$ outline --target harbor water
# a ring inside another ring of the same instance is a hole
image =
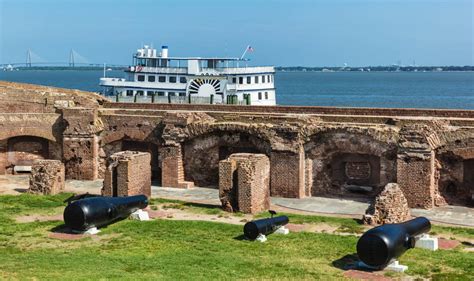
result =
[[[275,83],[277,94],[277,104],[282,105],[357,107],[415,108],[474,109],[474,72],[276,72],[275,77]],[[19,70],[21,71],[0,72],[0,80],[37,84],[90,91],[100,92],[99,79],[104,73],[98,70]],[[123,71],[107,71],[107,77],[123,77]]]

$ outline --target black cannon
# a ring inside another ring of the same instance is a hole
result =
[[[270,213],[272,216],[271,218],[261,219],[249,222],[244,225],[244,236],[251,240],[255,240],[260,234],[265,235],[271,234],[275,231],[281,226],[285,225],[289,222],[289,218],[287,216],[283,216],[273,217],[273,215],[277,213],[271,210]]]
[[[126,218],[132,213],[140,209],[146,208],[148,204],[148,198],[144,195],[139,195],[127,197],[107,197],[81,195],[88,198],[81,199],[81,196],[74,198],[67,199],[68,204],[64,211],[63,215],[65,224],[72,229],[78,231],[85,231],[91,228],[104,226],[112,223],[118,220]]]
[[[369,266],[379,269],[386,267],[393,260],[399,257],[407,250],[415,246],[415,236],[423,233],[427,233],[431,228],[431,223],[426,217],[419,217],[402,223],[392,224],[387,224],[376,227],[365,232],[358,241],[357,246],[357,253],[360,260]]]

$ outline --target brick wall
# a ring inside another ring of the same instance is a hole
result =
[[[271,171],[270,169],[271,177],[271,196],[294,198],[300,198],[305,197],[305,174],[304,176],[305,169],[304,165],[305,161],[303,153],[296,153],[275,151],[270,154]]]
[[[411,155],[406,153],[399,154],[397,161],[397,181],[407,200],[410,208],[431,208],[434,206],[435,190],[435,161],[434,152],[428,152],[424,154]]]
[[[410,109],[388,108],[344,108],[328,107],[306,106],[247,106],[225,105],[182,104],[157,104],[135,103],[124,103],[106,102],[104,105],[105,108],[115,108],[119,109],[123,108],[132,109],[172,110],[201,111],[218,111],[237,112],[260,113],[281,113],[314,114],[356,115],[385,116],[412,116],[443,117],[474,118],[474,110],[453,110],[431,109]]]

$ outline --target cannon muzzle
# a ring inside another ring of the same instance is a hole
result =
[[[91,197],[71,202],[65,209],[63,215],[65,224],[73,230],[84,231],[93,227],[99,227],[107,225],[121,219],[127,218],[132,213],[140,209],[146,208],[148,204],[148,198],[144,195],[135,195],[137,196],[123,197]]]
[[[392,224],[387,224],[376,227],[365,232],[358,241],[357,246],[357,254],[361,261],[370,266],[376,268],[381,269],[387,266],[392,260],[397,258],[400,256],[407,250],[414,247],[415,243],[415,236],[428,232],[431,228],[431,223],[426,217],[419,217],[402,223]]]
[[[285,225],[289,222],[289,218],[286,216],[280,216],[276,217],[269,218],[256,220],[255,221],[247,222],[244,227],[244,233],[245,237],[251,240],[255,240],[260,234],[267,235],[272,233],[281,226]]]

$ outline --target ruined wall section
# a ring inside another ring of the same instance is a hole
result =
[[[44,86],[29,84],[0,81],[0,112],[7,113],[55,113],[59,108],[76,106],[81,107],[97,108],[105,103],[105,98],[97,94],[89,92]]]
[[[65,166],[67,179],[88,180],[94,180],[98,178],[98,161],[99,157],[98,140],[97,134],[104,129],[102,123],[98,118],[96,109],[86,108],[64,108],[62,111],[65,124],[65,129],[63,135],[63,159]]]

